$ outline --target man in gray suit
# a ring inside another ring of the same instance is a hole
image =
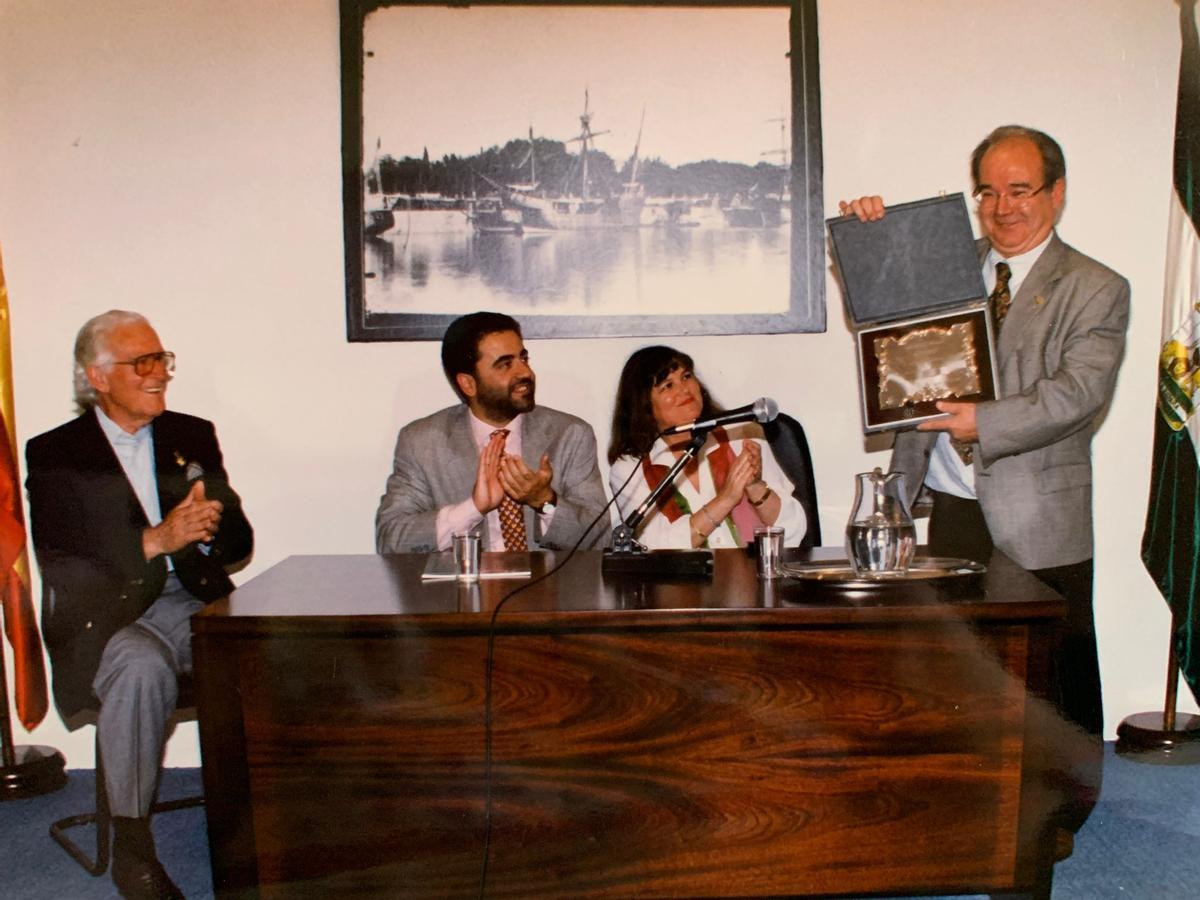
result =
[[[482,528],[486,550],[569,549],[583,536],[583,548],[603,547],[609,536],[608,519],[591,527],[606,505],[593,429],[580,418],[535,404],[535,378],[517,321],[506,315],[482,311],[455,319],[445,332],[441,352],[444,373],[462,402],[411,423],[400,430],[395,449],[393,469],[376,515],[376,545],[379,553],[448,549],[453,532]]]
[[[1044,133],[1017,125],[994,129],[975,149],[971,162],[979,219],[984,236],[977,246],[999,329],[997,349],[998,399],[982,403],[938,402],[944,416],[897,435],[890,468],[907,473],[911,500],[924,484],[934,497],[928,538],[932,554],[988,560],[994,545],[1063,595],[1069,608],[1052,674],[1052,698],[1063,715],[1099,745],[1104,728],[1092,600],[1093,562],[1091,441],[1096,421],[1111,399],[1124,349],[1131,289],[1122,276],[1060,241],[1054,228],[1065,201],[1065,161],[1059,144]],[[881,197],[864,197],[842,205],[842,211],[869,222],[884,215]],[[1074,831],[1082,820],[1063,822]]]

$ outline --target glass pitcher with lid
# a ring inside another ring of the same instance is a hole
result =
[[[856,474],[856,495],[846,532],[845,546],[848,559],[856,575],[865,576],[904,574],[907,570],[916,547],[916,529],[908,507],[903,473],[895,472],[886,474],[877,466],[873,471]]]

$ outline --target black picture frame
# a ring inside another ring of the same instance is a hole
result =
[[[698,0],[688,3],[634,1],[609,4],[614,9],[622,7],[781,7],[790,9],[789,33],[791,84],[791,167],[790,288],[785,312],[734,312],[723,314],[606,315],[519,315],[526,338],[670,335],[695,335],[821,332],[826,328],[825,278],[826,262],[822,180],[822,155],[816,0],[759,0],[748,5]],[[368,310],[365,286],[367,236],[364,224],[364,101],[364,22],[371,11],[391,7],[597,6],[582,0],[536,0],[519,3],[497,0],[468,3],[431,3],[418,0],[340,0],[343,200],[347,337],[350,342],[440,340],[454,314]]]

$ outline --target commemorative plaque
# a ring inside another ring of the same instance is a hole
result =
[[[941,415],[935,407],[938,400],[980,401],[994,399],[997,380],[994,357],[994,333],[978,255],[962,193],[887,207],[885,218],[865,224],[852,215],[828,220],[834,262],[840,275],[847,312],[855,331],[864,431],[871,432],[901,428]]]

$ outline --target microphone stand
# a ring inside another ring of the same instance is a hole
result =
[[[713,564],[712,550],[703,549],[677,550],[649,550],[636,540],[635,533],[659,498],[671,487],[681,470],[694,459],[706,441],[712,426],[694,429],[691,440],[662,480],[639,506],[620,524],[613,529],[611,550],[606,549],[602,561],[602,571],[632,574],[711,577]]]

